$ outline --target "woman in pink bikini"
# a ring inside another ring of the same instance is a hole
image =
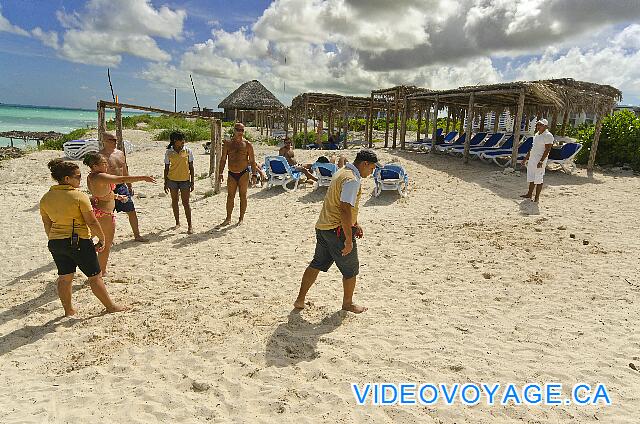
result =
[[[142,181],[155,183],[157,181],[151,176],[120,176],[108,174],[107,169],[108,164],[106,158],[98,153],[90,152],[85,155],[83,163],[89,167],[91,171],[87,177],[87,185],[92,195],[91,200],[93,211],[105,235],[104,251],[98,253],[98,259],[102,273],[105,276],[110,250],[113,242],[115,230],[115,215],[114,210],[116,197],[119,201],[126,202],[129,198],[113,193],[116,184],[125,183],[124,184]]]

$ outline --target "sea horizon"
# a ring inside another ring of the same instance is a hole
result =
[[[48,106],[13,104],[2,104],[0,106],[0,132],[17,131],[25,131],[42,132],[53,131],[65,134],[80,128],[97,128],[97,109],[90,109],[72,108],[60,106]],[[36,142],[25,143],[21,140],[14,139],[14,146],[21,148],[34,147]],[[0,147],[10,146],[10,139],[0,137]],[[123,111],[123,116],[135,115],[145,113],[137,111]],[[115,115],[114,110],[107,110],[106,119],[111,120]]]

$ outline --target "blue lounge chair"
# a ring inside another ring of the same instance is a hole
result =
[[[413,149],[420,148],[422,145],[427,144],[431,145],[432,139],[430,138],[426,138],[424,139],[420,139],[414,142],[406,142],[405,145],[406,148]],[[441,137],[443,132],[443,128],[438,128],[436,131],[436,139]]]
[[[512,152],[512,150],[508,149],[499,149],[496,151],[490,151],[482,153],[480,157],[486,161],[492,160],[496,164],[502,167],[506,167],[510,163]],[[517,152],[517,163],[522,162],[528,152],[531,150],[533,142],[533,137],[528,137],[524,142],[519,145]]]
[[[473,159],[479,158],[479,159],[483,160],[481,156],[483,152],[494,152],[500,150],[505,150],[511,151],[513,144],[513,135],[511,135],[498,147],[486,147],[482,146],[474,147],[470,148],[470,157]]]
[[[323,186],[329,186],[331,182],[333,176],[338,168],[336,164],[330,163],[325,163],[317,162],[312,165],[311,170],[314,174],[317,179],[315,186],[317,188]]]
[[[492,148],[498,145],[499,141],[504,137],[504,133],[495,133],[490,135],[482,145],[470,146],[470,151],[479,148]],[[448,153],[453,154],[460,154],[464,152],[464,146],[458,146],[452,148],[448,150]]]
[[[462,138],[466,135],[463,135],[463,137],[460,137],[457,141],[453,143],[448,145],[443,144],[435,146],[437,147],[435,148],[442,152],[447,152],[451,148],[459,147],[464,147],[464,146],[466,140]],[[471,146],[477,146],[483,141],[487,134],[486,132],[478,132],[470,139],[469,144]],[[462,140],[460,143],[460,138]]]
[[[405,169],[400,164],[392,163],[380,168],[376,168],[374,171],[374,196],[378,197],[383,190],[393,190],[398,192],[400,196],[405,197],[408,184],[409,177]]]
[[[420,150],[425,151],[431,149],[432,144],[432,140],[430,139],[425,140],[427,141],[422,141],[419,143],[414,143],[415,147]],[[444,138],[442,143],[438,143],[436,140],[436,145],[446,144],[450,144],[455,138],[458,134],[458,132],[456,131],[450,131]]]
[[[302,173],[291,168],[285,157],[281,156],[267,156],[264,161],[267,178],[267,190],[273,186],[279,185],[283,187],[285,191],[289,191],[296,190]],[[293,189],[289,189],[287,185],[292,182],[294,183]]]
[[[559,149],[552,149],[550,153],[549,158],[547,162],[547,166],[552,165],[559,165],[566,173],[571,174],[576,168],[574,161],[576,156],[582,148],[582,144],[578,143],[566,143]],[[559,151],[556,157],[554,150],[559,150]]]

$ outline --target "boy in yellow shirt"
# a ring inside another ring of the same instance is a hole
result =
[[[164,186],[165,193],[171,192],[172,207],[177,229],[180,225],[178,198],[180,194],[187,221],[188,227],[187,233],[192,235],[193,231],[191,217],[190,198],[190,194],[194,189],[194,168],[193,164],[194,158],[191,149],[184,146],[185,140],[185,135],[180,131],[173,131],[170,135],[170,142],[165,153]]]

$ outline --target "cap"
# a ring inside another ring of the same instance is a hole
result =
[[[543,119],[545,118],[538,120],[537,123],[539,123],[543,125],[548,127],[548,123],[547,119]]]
[[[377,164],[378,163],[378,159],[376,153],[371,150],[367,149],[363,149],[358,152],[356,156],[356,161],[366,161],[368,162]]]

